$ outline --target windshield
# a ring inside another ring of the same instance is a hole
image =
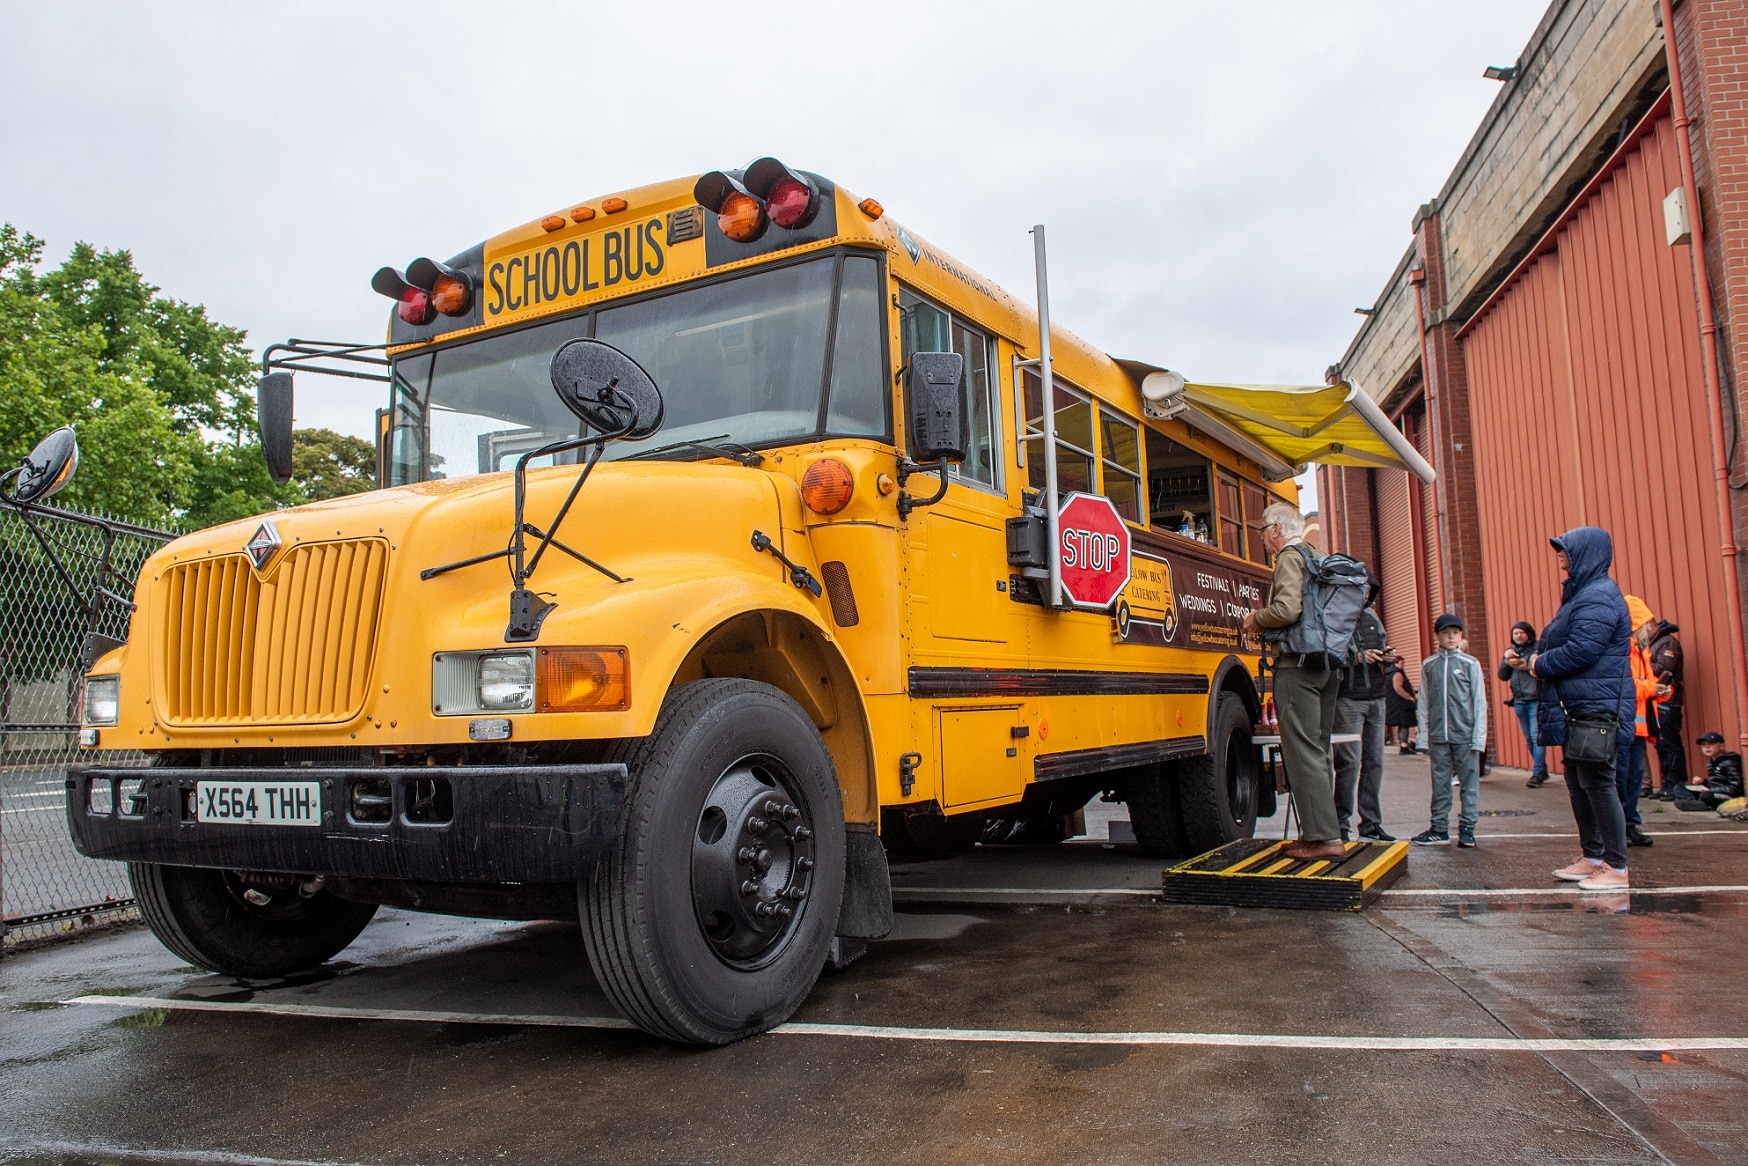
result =
[[[644,441],[609,444],[605,461],[689,440],[762,447],[825,435],[887,438],[891,432],[879,264],[872,256],[838,254],[584,314],[401,359],[395,363],[390,466],[391,485],[510,469],[521,453],[580,432],[580,423],[558,400],[548,379],[551,356],[566,340],[589,335],[619,347],[643,365],[665,396],[663,429]],[[587,452],[569,451],[560,460],[573,463]],[[694,450],[676,449],[669,457],[700,456]]]

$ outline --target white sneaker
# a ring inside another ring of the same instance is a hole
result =
[[[1630,882],[1628,872],[1615,870],[1605,865],[1579,883],[1579,890],[1587,892],[1618,892],[1630,889]]]
[[[1582,857],[1569,865],[1552,872],[1554,878],[1563,881],[1582,882],[1598,872],[1605,869],[1605,864],[1600,861],[1593,861],[1586,857]]]

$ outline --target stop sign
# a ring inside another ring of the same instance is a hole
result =
[[[1131,546],[1130,533],[1115,507],[1106,497],[1077,492],[1069,494],[1059,512],[1059,550],[1063,591],[1067,599],[1077,607],[1109,609],[1131,578]]]

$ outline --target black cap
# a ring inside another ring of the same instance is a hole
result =
[[[1464,630],[1464,625],[1459,617],[1450,613],[1439,615],[1435,622],[1433,629],[1435,633],[1452,628],[1459,630]]]
[[[1698,738],[1696,743],[1701,744],[1721,744],[1725,743],[1725,738],[1717,732],[1710,731],[1703,734]]]

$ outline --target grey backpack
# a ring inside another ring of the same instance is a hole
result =
[[[1334,553],[1319,557],[1301,542],[1293,546],[1306,561],[1301,616],[1295,623],[1264,635],[1281,656],[1322,657],[1327,666],[1342,667],[1351,661],[1355,634],[1370,588],[1370,577],[1364,563],[1344,554]]]

